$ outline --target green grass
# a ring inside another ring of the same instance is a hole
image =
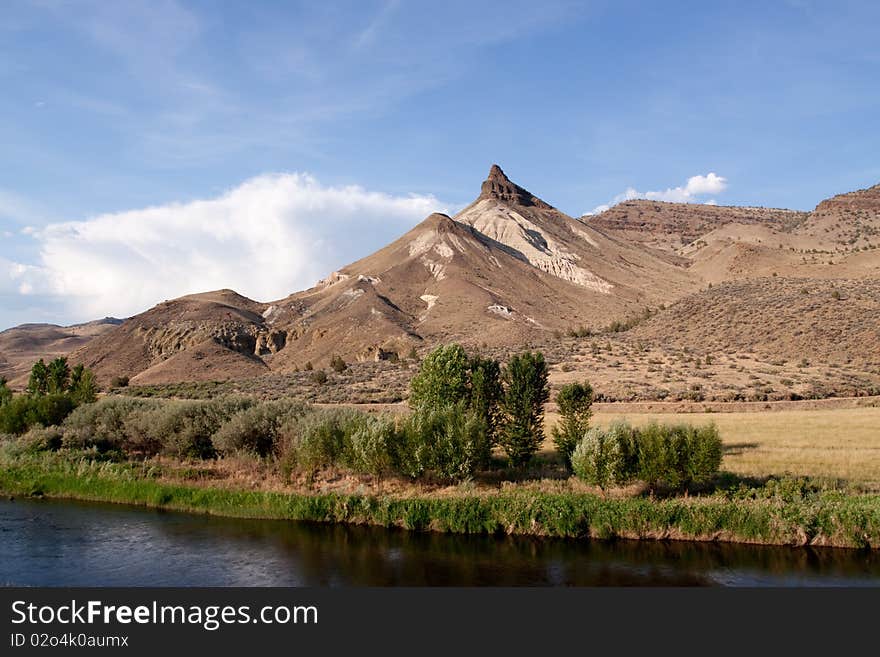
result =
[[[559,537],[628,538],[715,540],[785,545],[826,545],[856,548],[880,547],[880,495],[859,495],[815,489],[799,481],[785,481],[755,489],[740,488],[707,496],[656,500],[642,497],[610,498],[578,493],[551,493],[522,490],[454,496],[424,496],[404,498],[388,496],[331,494],[293,494],[217,489],[159,482],[156,470],[133,464],[104,462],[57,453],[12,456],[0,454],[0,491],[7,495],[40,496],[133,504],[174,510],[239,517],[364,524],[459,533],[522,534]]]

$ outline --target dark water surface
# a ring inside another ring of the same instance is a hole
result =
[[[826,586],[855,585],[880,586],[880,553],[834,549],[785,548],[677,542],[593,541],[449,535],[335,525],[220,518],[114,505],[64,501],[4,500],[0,502],[0,585],[55,586],[401,586],[413,585],[490,586],[574,586],[619,585]]]

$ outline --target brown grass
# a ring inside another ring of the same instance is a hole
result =
[[[660,413],[633,413],[625,415],[602,411],[594,416],[594,424],[605,426],[615,420],[624,419],[635,425],[642,425],[652,421],[700,424],[714,422],[718,427],[725,446],[722,468],[742,476],[759,477],[788,474],[798,476],[836,478],[871,491],[880,491],[880,407],[824,410],[790,410],[771,412],[699,413],[676,414]],[[547,423],[555,421],[555,416],[550,414]]]

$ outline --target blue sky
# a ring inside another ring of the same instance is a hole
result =
[[[309,2],[68,2],[4,0],[0,25],[0,328],[26,321],[70,322],[137,312],[166,298],[214,287],[232,287],[264,301],[310,285],[326,273],[384,244],[436,209],[452,211],[473,199],[492,162],[499,162],[512,178],[574,216],[629,195],[808,209],[827,196],[880,183],[880,37],[880,4],[873,2]]]

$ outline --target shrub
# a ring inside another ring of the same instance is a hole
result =
[[[81,448],[95,447],[100,451],[105,451],[129,447],[132,417],[136,414],[155,408],[161,404],[156,401],[115,396],[104,398],[94,403],[80,406],[63,423],[63,442],[66,447]]]
[[[650,424],[642,428],[634,428],[625,423],[616,423],[607,429],[594,428],[588,431],[583,441],[578,444],[572,456],[572,468],[578,477],[604,488],[611,483],[622,485],[634,479],[642,480],[652,488],[661,487],[679,489],[709,481],[717,475],[722,460],[722,444],[716,427],[711,424],[703,426]]]
[[[363,413],[349,409],[338,409],[319,409],[286,423],[280,432],[281,456],[282,471],[288,475],[292,472],[300,472],[313,475],[318,469],[343,464],[348,453],[349,437],[366,424],[367,416]]]
[[[219,428],[212,438],[215,448],[221,452],[228,453],[239,451],[245,451],[264,457],[270,455],[277,447],[280,431],[284,424],[308,413],[308,407],[303,403],[287,400],[281,400],[261,403],[238,412]]]
[[[420,408],[404,421],[398,436],[393,457],[396,471],[414,479],[429,474],[446,481],[459,481],[473,475],[477,469],[488,461],[491,446],[489,442],[484,419],[473,410],[467,408],[464,403],[440,408]]]
[[[209,401],[179,401],[144,399],[113,396],[78,408],[64,423],[64,441],[66,446],[81,448],[95,447],[100,451],[119,449],[129,452],[150,455],[162,452],[179,457],[208,458],[215,456],[212,435],[235,414],[251,406],[253,402],[247,398],[235,397],[223,397]]]
[[[32,428],[19,439],[18,445],[25,453],[35,453],[49,451],[56,451],[61,448],[63,432],[60,428],[56,426],[50,427],[36,427]]]
[[[153,435],[161,443],[163,452],[181,458],[213,458],[216,454],[212,439],[214,433],[235,414],[251,406],[254,402],[245,398],[227,397],[209,401],[173,401],[165,403],[150,413],[150,417],[143,420],[153,423]]]
[[[335,372],[340,373],[347,369],[347,365],[340,355],[334,355],[329,363],[331,367]]]
[[[328,379],[327,374],[322,370],[314,370],[310,376],[310,380],[314,383],[318,385],[322,385],[326,383]]]
[[[599,486],[603,490],[612,484],[622,482],[623,476],[621,446],[615,434],[599,428],[595,428],[586,432],[585,436],[576,446],[571,456],[571,465],[576,476],[591,484]]]
[[[713,423],[701,427],[685,426],[687,433],[686,437],[688,458],[686,472],[686,478],[689,483],[703,484],[717,476],[721,464],[723,453],[723,445],[717,428]]]
[[[636,477],[653,488],[664,486],[673,489],[682,487],[685,455],[685,447],[676,427],[660,425],[652,423],[634,432],[635,443],[634,448],[637,466]]]
[[[553,441],[557,450],[563,458],[566,465],[571,468],[571,456],[578,443],[584,436],[589,428],[589,422],[592,415],[593,389],[588,383],[573,383],[563,387],[557,395],[556,400],[561,421],[553,428]]]
[[[111,379],[110,386],[113,388],[123,388],[128,387],[130,380],[128,376],[116,376]]]
[[[350,437],[349,451],[345,459],[349,467],[356,472],[378,476],[383,475],[394,470],[395,464],[394,452],[397,435],[394,421],[390,418],[380,417],[367,417],[362,425],[354,430]]]
[[[499,441],[504,449],[511,464],[516,467],[526,464],[538,450],[544,438],[543,427],[543,406],[549,397],[548,376],[547,365],[541,352],[526,352],[512,357],[504,371],[503,378],[506,387],[501,404],[503,415],[502,424],[500,428]]]
[[[41,425],[46,427],[60,424],[73,410],[75,406],[74,402],[65,394],[47,394],[39,396],[21,395],[12,397],[8,402],[0,406],[0,433],[6,433],[20,435],[35,425]]]

